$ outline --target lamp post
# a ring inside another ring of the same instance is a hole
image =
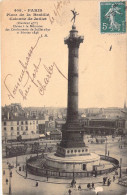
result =
[[[9,166],[9,195],[12,193],[11,188],[11,176],[12,178],[11,168]]]
[[[18,165],[18,158],[16,153],[16,169]]]
[[[38,157],[38,143],[37,145],[37,159]]]
[[[12,146],[12,132],[11,134],[11,148]]]
[[[107,150],[107,138],[106,136],[105,148],[105,156],[106,158]]]
[[[120,176],[119,176],[121,179],[122,173],[121,169],[122,163],[122,158],[120,158]]]
[[[27,156],[26,158],[26,179],[27,177]]]
[[[73,182],[75,178],[74,176],[74,173],[75,163],[73,163]]]

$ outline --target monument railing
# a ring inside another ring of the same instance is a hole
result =
[[[89,177],[105,174],[110,173],[114,171],[119,168],[119,161],[116,159],[108,156],[100,155],[100,159],[103,160],[109,161],[114,164],[113,165],[111,168],[101,170],[81,172],[65,172],[58,170],[60,171],[56,170],[52,170],[48,168],[39,167],[31,163],[33,162],[39,158],[42,158],[41,154],[40,156],[37,157],[37,156],[32,157],[27,160],[27,170],[31,173],[35,175],[46,177],[48,176],[48,177],[65,178],[82,177]]]

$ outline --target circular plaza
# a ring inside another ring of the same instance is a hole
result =
[[[119,168],[119,161],[116,159],[108,156],[95,154],[96,153],[89,153],[92,155],[86,156],[65,157],[67,158],[60,157],[56,157],[54,153],[49,153],[44,155],[43,159],[41,155],[37,157],[32,157],[27,160],[27,169],[31,174],[45,177],[49,176],[50,177],[68,178],[79,177],[91,177],[95,176],[95,177],[113,172]]]

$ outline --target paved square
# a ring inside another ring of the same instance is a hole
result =
[[[24,171],[19,171],[19,169],[17,166],[17,171],[15,167],[12,170],[11,186],[12,190],[12,195],[33,195],[37,194],[38,195],[42,194],[47,195],[68,195],[68,191],[70,188],[71,179],[65,179],[53,178],[49,177],[47,182],[47,178],[42,177],[34,175],[28,173],[27,179],[25,179],[25,175],[26,175]],[[95,191],[92,189],[87,189],[87,183],[91,183],[93,181],[95,185],[95,189],[99,187],[103,188],[103,191],[99,192],[99,195],[126,195],[127,191],[126,187],[118,184],[118,180],[119,174],[118,176],[114,182],[113,181],[113,173],[112,173],[108,176],[110,177],[112,181],[110,186],[105,185],[104,187],[103,184],[103,177],[105,176],[100,176],[96,178],[92,177],[84,178],[76,178],[77,186],[80,184],[82,188],[80,191],[76,188],[71,188],[72,193],[70,194],[73,195],[96,195]],[[116,140],[113,142],[107,144],[107,148],[109,152],[109,155],[120,160],[121,157],[122,159],[122,166],[123,172],[127,167],[127,160],[126,156],[127,152],[127,148],[125,144],[126,140],[126,136],[123,140],[119,142]],[[6,183],[6,178],[10,179],[9,178],[9,171],[7,168],[7,162],[8,162],[15,166],[16,161],[16,157],[11,157],[13,158],[4,158],[3,161],[3,170],[5,170],[5,175],[3,175],[3,195],[8,194],[9,190],[9,181],[7,185]],[[99,154],[104,154],[105,152],[105,144],[93,144],[89,143],[89,147],[90,151],[95,152]],[[24,156],[18,156],[18,164],[19,162],[21,167],[24,163],[25,165],[26,155],[22,155]],[[122,177],[126,178],[127,174],[122,172]],[[35,187],[36,181],[38,181],[38,187]],[[32,155],[30,154],[26,156],[29,158]],[[122,148],[118,146],[122,145]]]

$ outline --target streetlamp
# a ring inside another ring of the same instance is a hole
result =
[[[12,146],[12,132],[11,134],[11,148]]]
[[[17,152],[16,154],[16,169],[18,165],[18,161]]]
[[[11,167],[9,167],[9,193],[10,195],[12,191],[11,190],[11,178],[12,176]]]
[[[75,178],[74,177],[74,173],[75,163],[73,163],[73,182]]]
[[[27,177],[27,156],[26,158],[26,179]]]
[[[105,148],[105,156],[106,158],[107,150],[107,138],[106,136]]]
[[[121,179],[122,173],[121,169],[122,163],[122,158],[120,158],[120,176],[119,176]]]

